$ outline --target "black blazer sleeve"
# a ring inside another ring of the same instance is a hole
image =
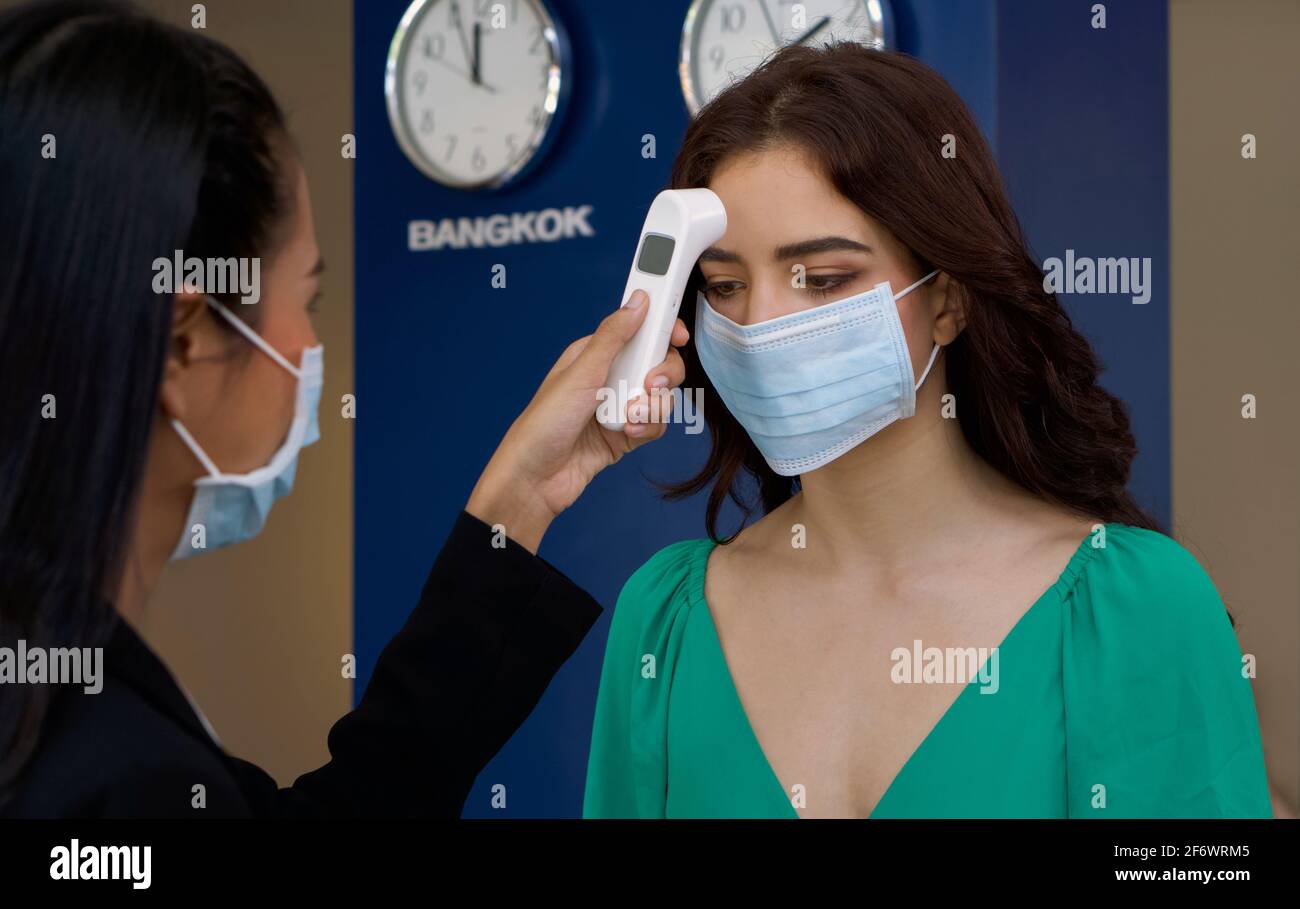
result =
[[[241,790],[255,815],[306,816],[458,816],[478,774],[529,715],[557,670],[572,654],[601,613],[601,605],[552,566],[506,537],[503,548],[494,548],[491,527],[463,510],[434,564],[419,601],[400,631],[383,650],[359,705],[333,725],[328,738],[330,761],[281,790],[267,773],[250,762],[229,758]]]

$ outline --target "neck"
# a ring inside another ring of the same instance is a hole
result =
[[[1026,495],[979,457],[966,441],[956,418],[943,418],[939,410],[945,382],[939,362],[918,395],[916,416],[898,421],[839,458],[801,478],[802,492],[793,504],[792,517],[807,527],[810,540],[815,534],[830,565],[859,567],[888,574],[902,573],[969,546],[971,527],[991,526],[1010,499]]]
[[[180,483],[167,479],[163,475],[174,476],[174,472],[158,469],[166,462],[173,462],[177,456],[174,431],[168,426],[155,430],[136,511],[131,541],[128,549],[122,578],[114,602],[120,615],[138,629],[143,623],[149,598],[180,539],[194,492],[191,479]]]

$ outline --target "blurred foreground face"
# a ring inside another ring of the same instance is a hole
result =
[[[205,306],[203,331],[215,334],[212,345],[234,354],[199,360],[183,381],[184,413],[181,420],[224,473],[245,473],[264,466],[285,438],[293,417],[297,383],[295,377],[223,323],[222,317]],[[309,311],[319,291],[319,255],[306,177],[296,164],[294,207],[282,229],[283,242],[271,257],[261,262],[262,293],[253,327],[257,333],[294,365],[300,364],[303,350],[318,343]],[[195,462],[189,480],[204,474],[200,466]]]

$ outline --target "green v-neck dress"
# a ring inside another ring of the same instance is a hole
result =
[[[983,694],[978,675],[969,682],[889,785],[870,817],[1271,817],[1258,720],[1238,643],[1216,588],[1194,557],[1171,537],[1114,522],[1082,541],[1057,581],[1024,613],[998,648],[998,690]],[[704,595],[705,568],[714,543],[704,538],[670,545],[653,556],[625,583],[612,618],[596,705],[583,817],[647,817],[799,818],[790,798],[762,752],[736,691]]]

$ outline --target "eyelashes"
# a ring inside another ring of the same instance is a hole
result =
[[[833,295],[841,288],[857,280],[858,274],[848,275],[811,275],[805,277],[805,286],[801,291],[815,298],[823,298]],[[742,282],[730,281],[723,281],[712,284],[706,284],[701,291],[710,302],[727,300],[734,296],[736,292],[735,288]]]

